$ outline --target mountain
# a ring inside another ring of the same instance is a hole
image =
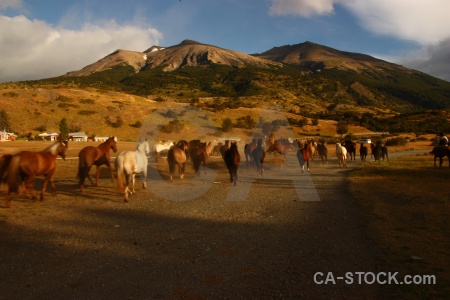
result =
[[[190,40],[183,40],[180,44],[166,48],[158,46],[153,46],[143,52],[139,52],[123,50],[117,50],[104,58],[78,71],[73,71],[66,74],[66,76],[85,76],[111,69],[116,66],[131,66],[137,72],[143,71],[147,69],[162,67],[164,71],[172,71],[187,66],[209,66],[213,64],[219,64],[239,68],[250,66],[265,68],[281,66],[281,64],[268,60],[266,60],[243,53],[197,42]]]
[[[421,132],[450,131],[450,83],[411,69],[363,54],[342,51],[310,42],[276,47],[262,53],[251,55],[189,40],[185,40],[178,45],[167,47],[153,46],[141,52],[124,50],[118,50],[78,71],[74,71],[58,77],[1,85],[3,103],[9,102],[8,111],[15,111],[14,118],[24,131],[39,127],[38,121],[46,122],[55,116],[75,116],[79,123],[94,128],[105,120],[111,120],[119,116],[128,124],[135,124],[155,106],[173,102],[189,103],[212,113],[219,123],[224,117],[243,118],[247,113],[255,117],[258,108],[268,106],[280,106],[288,114],[291,125],[304,124],[306,118],[324,121],[344,120],[354,126],[361,126],[376,131],[403,132]],[[30,125],[23,120],[32,121],[34,125]],[[15,107],[25,107],[16,112]],[[42,91],[48,91],[47,95],[41,95]],[[314,129],[320,131],[323,127]],[[134,99],[139,99],[139,104]]]
[[[294,45],[287,45],[273,48],[260,54],[255,54],[255,56],[273,61],[284,63],[290,65],[295,65],[316,71],[326,68],[335,68],[343,70],[352,70],[360,73],[366,70],[379,70],[386,67],[396,68],[400,68],[400,66],[378,59],[368,55],[337,50],[329,47],[309,42],[305,42]]]
[[[177,95],[177,101],[198,101],[194,99],[209,97],[240,98],[237,104],[224,99],[222,106],[256,106],[257,102],[277,104],[294,111],[301,111],[303,115],[336,113],[336,111],[359,111],[400,113],[420,111],[426,109],[450,109],[450,83],[420,72],[364,54],[348,52],[309,42],[275,47],[262,53],[251,55],[189,40],[183,40],[180,44],[168,47],[153,46],[142,52],[118,50],[79,71],[70,72],[63,76],[42,81],[60,84],[67,81],[83,87],[99,86],[103,89],[109,89],[146,97],[150,95],[164,99]]]

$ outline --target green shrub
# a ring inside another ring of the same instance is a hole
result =
[[[397,137],[397,138],[390,139],[386,141],[385,145],[388,146],[403,146],[407,144],[407,140],[406,139],[401,137]]]
[[[83,104],[94,104],[95,102],[95,100],[91,99],[81,99],[79,102]]]
[[[78,112],[79,115],[83,115],[88,116],[96,114],[98,112],[91,110],[82,110]]]
[[[182,121],[178,120],[172,120],[166,125],[162,126],[161,131],[166,133],[179,132],[184,129],[184,124]]]

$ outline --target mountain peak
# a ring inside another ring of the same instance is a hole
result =
[[[183,40],[179,45],[203,45],[203,44],[193,40],[187,39]]]

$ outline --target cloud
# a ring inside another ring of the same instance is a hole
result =
[[[399,63],[407,67],[421,71],[431,75],[445,80],[450,82],[450,52],[447,50],[450,49],[450,38],[447,39],[436,44],[425,47],[422,52],[422,55],[418,55],[414,58],[408,58],[400,60],[399,59]]]
[[[10,9],[8,8],[14,9],[21,8],[23,5],[23,1],[21,0],[0,0],[0,10]]]
[[[333,0],[273,0],[269,9],[269,14],[275,16],[291,15],[296,16],[307,17],[311,17],[317,15],[326,15],[334,13]]]
[[[405,0],[336,0],[334,2],[342,5],[352,12],[359,20],[360,24],[365,28],[374,33],[417,42],[423,45],[439,42],[446,38],[450,37],[450,20],[448,12],[450,11],[450,2],[447,0],[419,0],[415,1]]]
[[[271,0],[271,5],[269,9],[269,14],[273,16],[294,15],[292,16],[307,17],[320,16],[333,14],[335,5],[340,5],[348,10],[358,19],[361,26],[371,32],[378,34],[416,42],[424,45],[438,42],[446,38],[450,37],[450,18],[448,14],[450,10],[450,2],[447,0],[417,0],[413,1],[407,0]]]
[[[158,44],[163,35],[155,28],[146,28],[129,25],[120,25],[113,21],[104,22],[100,24],[86,24],[79,30],[72,30],[56,27],[40,20],[31,20],[24,16],[8,17],[0,15],[0,58],[0,82],[45,78],[62,75],[69,71],[77,70],[100,59],[118,49],[123,49],[139,51],[143,51],[152,45]]]

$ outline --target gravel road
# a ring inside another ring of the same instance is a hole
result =
[[[361,162],[349,162],[349,169],[340,169],[335,159],[324,165],[314,160],[310,173],[302,174],[292,154],[288,159],[288,165],[267,163],[264,176],[259,176],[243,162],[240,169],[237,187],[232,186],[222,161],[218,158],[211,158],[206,175],[202,174],[195,179],[175,180],[174,185],[163,181],[153,165],[148,179],[149,189],[144,191],[137,180],[137,194],[130,197],[130,203],[122,203],[122,197],[105,175],[98,187],[88,187],[83,195],[78,193],[74,179],[56,179],[58,193],[49,193],[44,202],[32,202],[17,196],[12,201],[13,209],[0,208],[0,299],[32,299],[55,298],[78,299],[150,299],[154,298],[173,299],[285,299],[294,298],[317,299],[373,299],[381,295],[377,285],[358,284],[348,285],[342,280],[336,280],[336,284],[316,284],[313,279],[317,271],[325,274],[316,278],[324,281],[329,271],[335,276],[344,276],[346,272],[377,272],[376,251],[364,231],[364,224],[356,203],[347,195],[345,175],[354,166]]]

